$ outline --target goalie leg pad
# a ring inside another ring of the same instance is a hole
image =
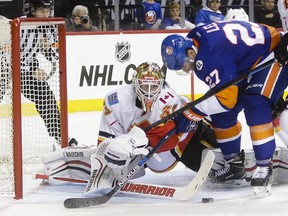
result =
[[[91,174],[90,179],[85,189],[84,194],[89,194],[106,189],[112,187],[115,179],[114,176],[112,168],[108,167],[105,159],[97,154],[95,154],[91,156]]]
[[[245,149],[245,162],[244,160],[246,175],[246,181],[250,181],[257,167],[256,162],[255,154],[253,150],[251,149]],[[272,178],[273,176],[273,181],[276,181],[278,178],[278,166],[281,150],[281,149],[277,147],[274,152],[272,160],[273,164],[273,173]],[[288,172],[287,173],[288,175]]]
[[[45,155],[42,159],[45,168],[44,170],[44,174],[51,176],[63,177],[64,178],[81,179],[85,180],[89,179],[91,170],[90,165],[90,159],[91,155],[96,151],[96,147],[90,146],[92,147],[69,147],[62,149],[56,151]]]
[[[114,187],[118,180],[121,180],[126,177],[129,171],[142,159],[141,155],[139,155],[133,159],[129,165],[121,169],[119,168],[112,168],[108,165],[106,159],[105,161],[104,157],[98,154],[95,154],[91,156],[91,174],[89,182],[85,189],[84,194],[89,194],[97,192],[105,191],[106,189],[110,189]],[[141,177],[145,175],[145,170],[143,166],[135,175],[132,179],[133,179]]]
[[[251,149],[245,149],[245,159],[244,166],[245,164],[246,177],[245,177],[247,182],[249,182],[251,179],[257,167],[256,164],[256,160],[254,151]]]
[[[42,160],[44,164],[44,174],[51,176],[57,174],[62,177],[71,178],[70,172],[69,172],[67,163],[66,162],[63,155],[64,149],[59,149],[59,150],[47,154],[42,157]]]
[[[288,109],[284,109],[282,113],[281,113],[279,117],[280,125],[283,131],[285,131],[286,134],[288,134]],[[288,145],[288,140],[286,140],[287,143],[283,143],[287,146]]]
[[[288,183],[288,148],[286,147],[280,147],[280,154],[278,164],[278,172],[277,179],[276,177],[278,183]],[[274,168],[273,173],[275,170]],[[274,164],[274,161],[273,162]]]

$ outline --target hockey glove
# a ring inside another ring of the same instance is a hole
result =
[[[184,112],[177,115],[174,119],[174,121],[176,125],[177,131],[176,129],[176,134],[182,132],[182,133],[186,133],[197,129],[198,124],[197,122],[201,120],[203,117],[198,115],[191,110],[189,109],[190,110],[185,110]]]
[[[280,41],[274,49],[274,56],[276,60],[277,60],[281,67],[287,64],[288,60],[288,48],[287,50],[288,42],[288,33],[286,33],[281,39]]]

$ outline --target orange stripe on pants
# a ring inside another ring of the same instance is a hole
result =
[[[234,137],[238,137],[241,133],[242,131],[242,127],[240,122],[238,120],[237,124],[229,128],[225,129],[218,128],[214,128],[214,130],[215,136],[218,142],[221,142],[222,139],[223,141],[228,139],[228,140]]]
[[[272,65],[268,74],[262,90],[262,95],[268,98],[270,98],[277,81],[279,75],[281,71],[281,68],[277,62]]]

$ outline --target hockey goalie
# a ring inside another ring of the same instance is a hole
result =
[[[99,144],[95,146],[86,147],[82,146],[70,147],[48,154],[43,159],[45,166],[45,175],[49,176],[48,180],[66,180],[72,182],[88,183],[86,188],[85,193],[92,193],[106,188],[111,189],[117,181],[123,179],[132,168],[162,139],[172,128],[176,127],[176,132],[166,140],[164,145],[158,151],[155,157],[150,158],[145,167],[155,172],[163,172],[171,170],[179,161],[187,167],[197,172],[201,163],[202,149],[208,148],[217,147],[213,131],[206,121],[195,122],[186,117],[187,113],[180,114],[165,123],[159,125],[145,133],[143,129],[160,119],[170,114],[181,107],[189,101],[188,99],[178,95],[169,85],[165,80],[164,73],[156,63],[145,62],[138,66],[132,78],[132,84],[113,91],[106,95],[104,108],[102,114],[98,138]],[[145,168],[142,168],[133,178],[137,178],[145,175]]]

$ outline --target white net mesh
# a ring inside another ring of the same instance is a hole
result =
[[[45,154],[52,151],[56,147],[58,148],[61,142],[60,119],[60,88],[59,57],[58,48],[59,34],[57,25],[31,22],[21,22],[20,29],[20,52],[21,96],[21,103],[22,115],[21,119],[22,127],[22,141],[23,173],[29,173],[34,172],[41,168],[41,157]],[[2,143],[0,146],[0,195],[14,194],[14,176],[13,166],[14,162],[13,155],[13,143],[12,106],[12,85],[11,50],[11,26],[8,20],[0,17],[0,51],[1,65],[0,120],[0,139]]]
[[[57,68],[58,63],[57,42],[58,40],[57,27],[53,25],[44,25],[36,26],[28,23],[21,27],[21,46],[20,50],[21,60],[21,76],[22,110],[22,141],[24,161],[37,161],[39,157],[48,151],[52,151],[54,144],[60,143],[60,114],[58,104],[57,104],[60,98],[59,80],[59,76]]]

